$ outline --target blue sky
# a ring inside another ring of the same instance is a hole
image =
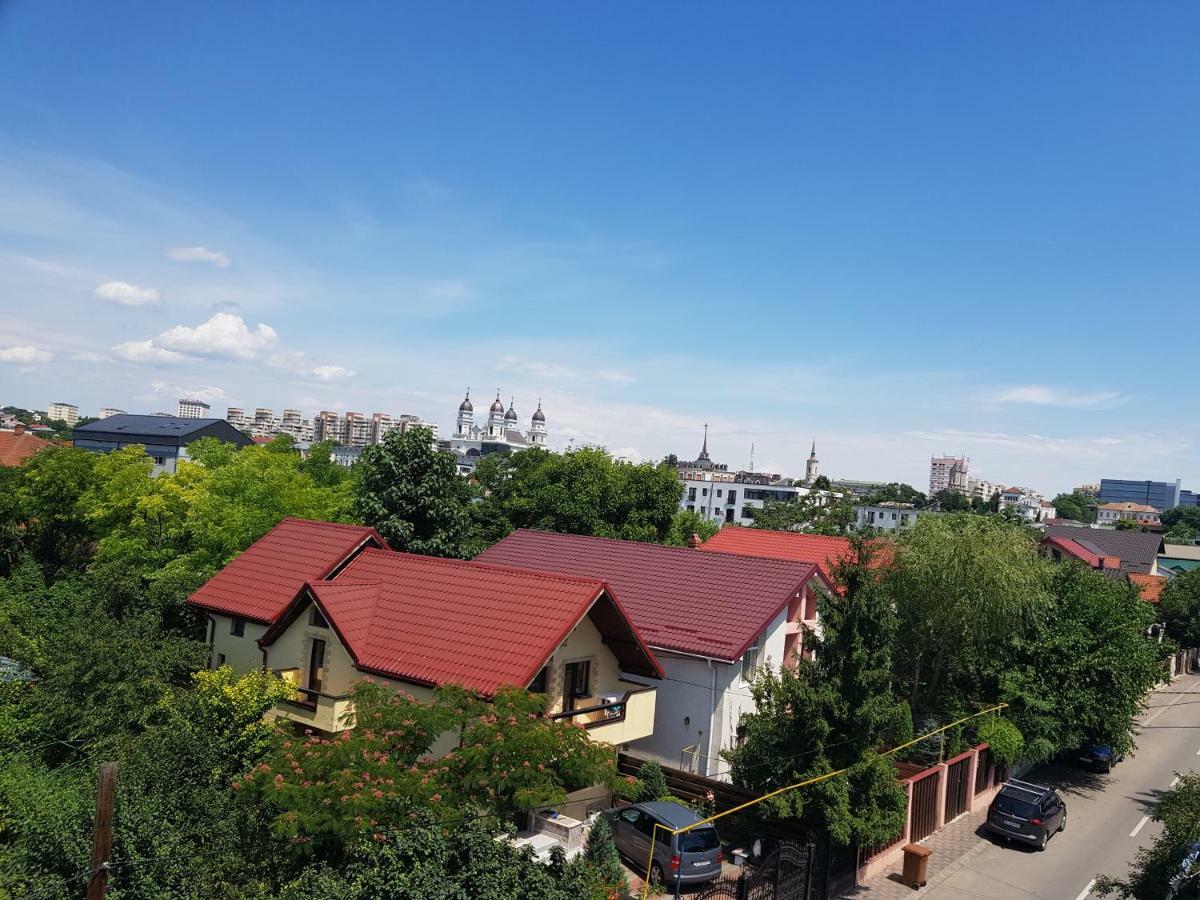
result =
[[[753,441],[758,467],[797,473],[814,434],[826,473],[924,484],[931,452],[966,453],[982,476],[1052,492],[1107,475],[1200,479],[1193,397],[1200,226],[1200,74],[1193,51],[1200,9],[1113,3],[746,5],[662,4],[526,4],[126,3],[116,5],[9,0],[0,14],[0,401],[40,407],[54,399],[140,411],[170,410],[183,392],[228,405],[404,411],[435,419],[448,434],[464,387],[484,399],[499,386],[525,419],[542,397],[553,444],[596,442],[630,455],[694,454],[706,420],[715,457],[745,466]]]

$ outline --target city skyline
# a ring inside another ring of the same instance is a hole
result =
[[[195,33],[181,34],[171,11],[147,8],[103,43],[104,11],[49,3],[6,7],[0,37],[0,73],[25,87],[0,99],[0,402],[42,408],[48,401],[169,412],[181,396],[225,406],[413,412],[450,431],[463,388],[502,385],[524,421],[541,399],[553,423],[551,446],[601,442],[617,456],[694,455],[707,421],[713,457],[765,470],[801,473],[814,433],[830,475],[925,485],[930,455],[969,455],[974,472],[1055,493],[1103,476],[1200,481],[1196,425],[1162,412],[1185,405],[1192,332],[1199,323],[1191,249],[1200,230],[1189,164],[1200,136],[1188,41],[1200,12],[1179,8],[1148,17],[1122,6],[1052,18],[1030,8],[997,17],[990,10],[732,11],[685,18],[670,11],[373,10],[350,18],[312,7],[285,16],[218,2],[197,13]],[[1145,336],[1114,327],[1151,309]],[[668,35],[675,51],[666,66],[658,47]],[[1140,337],[1149,352],[1120,352]],[[55,65],[68,52],[88,65]]]

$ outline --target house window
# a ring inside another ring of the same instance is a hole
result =
[[[321,692],[325,679],[325,661],[326,641],[318,639],[313,639],[311,648],[307,684],[308,689],[315,692]]]
[[[746,650],[742,657],[742,680],[749,681],[758,667],[761,648],[761,634]]]
[[[548,666],[544,666],[539,672],[537,676],[530,683],[527,689],[532,693],[546,693],[548,684]]]
[[[695,510],[695,505],[693,504],[688,504],[687,507],[687,511],[690,512],[694,512]]]
[[[702,496],[708,497],[708,488],[703,488],[702,491]]]
[[[576,701],[590,696],[590,661],[584,660],[569,663],[565,666],[564,675],[564,711],[573,711],[576,707]]]
[[[245,628],[245,620],[241,618],[235,618],[231,620],[230,630],[230,634],[235,637],[243,637]]]
[[[736,490],[730,490],[728,494],[727,502],[731,505],[735,505],[737,492]]]
[[[315,604],[310,609],[309,626],[320,628],[328,628],[328,622]]]
[[[688,489],[688,501],[695,501],[696,497],[696,490],[695,486]]]
[[[719,498],[723,496],[723,492],[721,489],[717,489],[716,494],[717,497]]]

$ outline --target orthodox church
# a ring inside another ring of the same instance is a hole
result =
[[[469,389],[458,410],[455,432],[450,442],[452,451],[460,457],[460,461],[472,466],[474,460],[490,453],[501,451],[515,451],[537,446],[545,446],[547,433],[545,416],[540,403],[531,418],[529,430],[521,432],[516,411],[511,400],[506,410],[500,398],[499,390],[489,409],[486,422],[476,425]]]

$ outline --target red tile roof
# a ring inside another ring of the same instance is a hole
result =
[[[652,647],[673,650],[734,662],[772,620],[819,571],[814,563],[755,558],[629,541],[523,530],[513,533],[477,557],[479,562],[504,564],[530,570],[603,578],[616,591],[635,625]]]
[[[637,650],[623,661],[623,668],[661,678],[661,669],[602,580],[535,573],[507,567],[370,549],[363,551],[331,581],[309,583],[309,589],[360,669],[420,684],[435,685],[454,683],[488,695],[503,685],[527,685],[583,617],[590,613],[601,632]],[[303,592],[261,640],[267,647],[308,602]]]
[[[373,529],[362,526],[313,521],[288,517],[282,521],[228,564],[189,598],[189,603],[202,608],[269,624],[285,610],[306,582],[323,580],[364,545],[387,546],[381,536]]]
[[[850,555],[851,545],[848,539],[842,537],[741,527],[721,529],[701,546],[702,550],[756,557],[816,563],[827,580],[834,581],[833,570],[837,563]]]
[[[1043,543],[1052,546],[1073,557],[1082,561],[1092,568],[1100,568],[1101,564],[1100,555],[1089,550],[1073,539],[1053,536],[1044,539]]]
[[[8,431],[0,431],[0,465],[9,466],[19,466],[27,459],[42,450],[55,445],[28,432],[20,433]]]
[[[1164,576],[1130,573],[1128,577],[1132,583],[1138,586],[1143,600],[1152,603],[1160,602],[1162,591],[1168,579]]]

